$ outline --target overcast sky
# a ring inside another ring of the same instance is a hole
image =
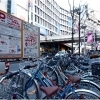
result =
[[[89,6],[89,8],[93,8],[92,9],[97,11],[97,13],[98,11],[100,15],[100,0],[74,0],[75,6],[78,6],[80,2],[81,5],[87,2]],[[65,9],[69,10],[68,0],[55,0],[58,4],[59,5]],[[69,0],[72,6],[73,4],[73,2],[72,4],[73,0]]]
[[[100,0],[74,0],[75,6],[76,4],[76,6],[80,4],[78,3],[84,4],[86,1],[88,3],[90,7],[91,7],[95,10],[96,10],[100,9]],[[69,9],[68,2],[68,0],[55,0],[60,6],[66,9]],[[69,0],[72,5],[73,3],[72,2],[73,0]]]

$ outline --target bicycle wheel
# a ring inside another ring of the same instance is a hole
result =
[[[25,95],[27,99],[39,99],[40,98],[40,94],[39,90],[40,92],[38,84],[36,80],[32,80],[34,81],[31,83],[33,83],[31,87],[30,87],[26,90]]]
[[[5,79],[0,85],[0,99],[7,99],[9,95],[9,93],[8,93],[10,90],[10,86],[9,85],[11,81],[10,79]]]
[[[100,87],[95,83],[89,80],[81,80],[81,82],[77,84],[77,88],[80,89],[85,89],[93,91],[100,95]]]
[[[66,99],[100,99],[100,96],[94,92],[89,90],[83,89],[77,89],[79,90],[75,90],[74,94],[73,92],[71,92],[66,96]]]
[[[22,95],[16,92],[17,93],[9,92],[8,91],[9,96],[6,98],[7,100],[18,99],[22,99],[23,100],[24,99],[28,99],[22,96]]]
[[[81,78],[83,79],[90,80],[94,82],[100,86],[100,78],[98,76],[92,75],[86,75]]]
[[[56,71],[52,68],[51,67],[47,67],[43,70],[40,71],[44,74],[44,75],[49,77],[55,84],[58,84],[58,75]]]

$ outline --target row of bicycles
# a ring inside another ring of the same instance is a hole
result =
[[[7,100],[16,99],[100,99],[100,77],[97,71],[93,69],[95,65],[99,63],[99,58],[96,58],[91,60],[87,55],[85,56],[79,56],[66,53],[62,56],[51,56],[53,57],[46,55],[48,56],[43,57],[28,61],[21,61],[19,64],[19,69],[15,71],[10,71],[10,69],[5,69],[5,71],[6,73],[1,76],[0,81],[0,99],[9,99]]]

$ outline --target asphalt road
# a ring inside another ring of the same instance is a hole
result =
[[[12,62],[10,64],[10,70],[13,71],[14,71],[18,70],[20,66],[19,65],[20,62],[14,62],[16,63]]]

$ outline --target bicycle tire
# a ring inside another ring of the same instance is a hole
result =
[[[81,80],[81,82],[77,84],[77,87],[80,89],[86,89],[91,90],[95,92],[100,95],[100,86],[93,82],[94,81],[86,80]]]
[[[89,90],[83,89],[77,89],[77,91],[76,89],[74,93],[72,92],[71,92],[68,94],[67,95],[65,98],[68,99],[100,99],[100,96],[94,92]],[[86,96],[87,94],[87,98]],[[77,97],[76,98],[76,96],[77,96]],[[84,98],[84,96],[85,96],[85,97]]]
[[[25,95],[27,99],[39,99],[40,97],[40,90],[37,82],[34,78],[33,82],[34,84],[32,84],[32,86],[28,88],[25,92]],[[36,90],[37,91],[33,90],[33,86],[33,85],[35,86]],[[32,94],[36,93],[36,97],[32,97],[35,96]],[[30,93],[31,96],[29,96]],[[31,89],[32,89],[32,90],[28,90]]]
[[[92,75],[86,75],[81,78],[84,79],[89,80],[94,82],[100,86],[100,78],[98,76]]]
[[[16,97],[13,98],[14,93],[13,95],[11,92],[6,94],[9,96],[6,97],[2,96],[4,97],[0,97],[0,99],[5,99],[9,100],[14,99],[28,99],[24,97],[20,94],[16,94]]]

